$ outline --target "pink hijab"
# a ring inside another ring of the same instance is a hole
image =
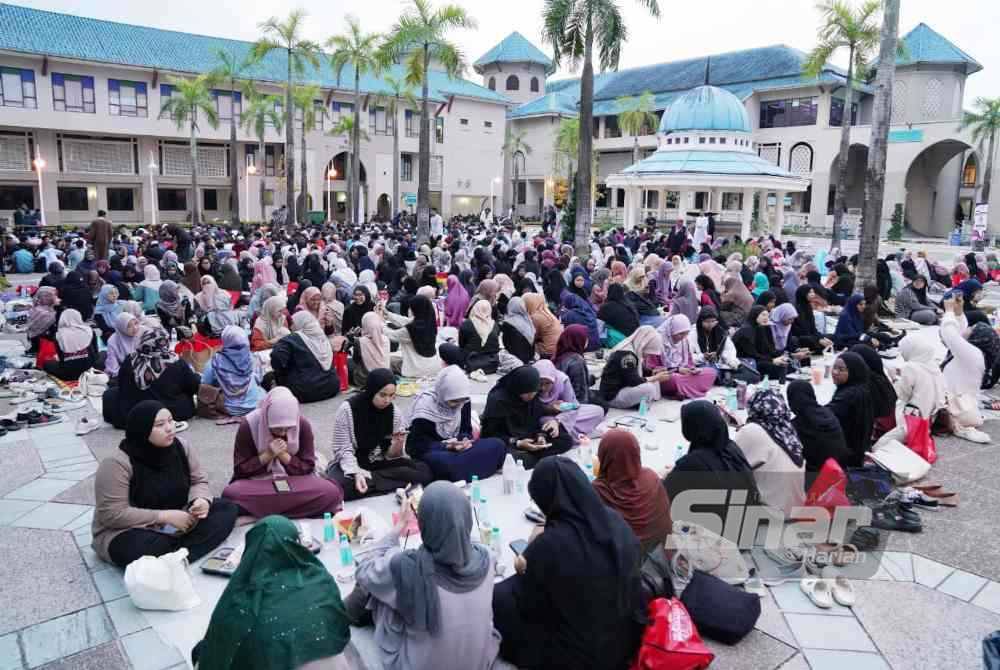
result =
[[[285,440],[288,446],[287,452],[293,456],[299,451],[299,434],[300,410],[298,401],[287,387],[279,386],[272,389],[258,407],[245,417],[259,455],[269,450],[272,439],[270,428],[289,428]],[[282,476],[286,474],[284,467],[277,457],[270,461],[269,468],[272,476]]]
[[[467,291],[462,285],[457,276],[452,274],[447,277],[447,296],[445,299],[445,311],[446,325],[453,327],[460,327],[465,317],[465,313],[470,301],[470,297]]]
[[[533,367],[537,370],[541,379],[551,381],[553,385],[549,393],[544,395],[540,392],[538,397],[544,403],[548,404],[560,400],[566,400],[568,396],[564,395],[565,391],[569,386],[570,395],[575,397],[570,384],[569,377],[564,373],[558,370],[552,362],[546,359],[542,359],[533,363]]]
[[[256,292],[259,288],[268,283],[278,283],[276,272],[274,269],[271,258],[266,258],[255,261],[254,266],[254,271],[251,288],[251,292]]]

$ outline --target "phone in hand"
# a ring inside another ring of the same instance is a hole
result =
[[[272,482],[277,493],[286,493],[291,491],[290,483],[285,479],[276,479]]]
[[[513,553],[517,556],[521,556],[524,552],[528,546],[528,541],[521,539],[510,542],[509,546]]]

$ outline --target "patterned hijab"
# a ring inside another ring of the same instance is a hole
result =
[[[145,329],[138,337],[138,343],[131,359],[135,381],[139,389],[146,390],[162,375],[168,365],[178,360],[177,355],[169,349],[170,339],[165,329],[157,326]]]
[[[792,422],[792,416],[787,404],[778,392],[770,390],[758,390],[750,399],[748,403],[748,422],[760,425],[771,438],[789,457],[797,467],[801,467],[803,463],[802,451],[803,447],[797,432]]]

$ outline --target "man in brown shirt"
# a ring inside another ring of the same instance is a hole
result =
[[[98,210],[98,216],[91,222],[88,234],[88,239],[94,248],[95,254],[97,260],[107,260],[109,257],[109,251],[112,234],[112,224],[106,217],[106,211]]]

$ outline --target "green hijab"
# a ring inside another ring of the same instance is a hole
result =
[[[292,670],[306,663],[342,653],[350,638],[349,624],[336,582],[316,557],[307,549],[299,544],[297,527],[285,517],[273,515],[260,520],[247,534],[245,553],[215,608],[200,653],[198,670]]]

